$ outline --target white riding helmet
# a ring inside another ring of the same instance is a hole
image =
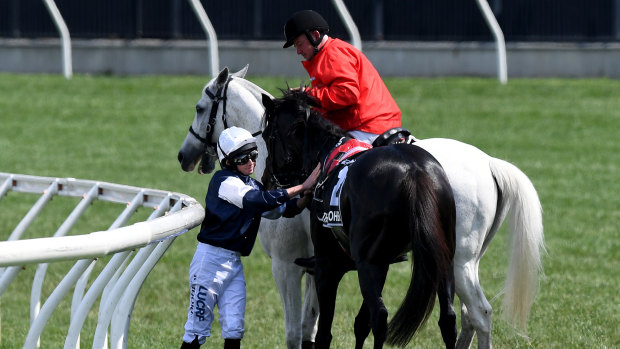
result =
[[[234,158],[240,155],[245,154],[257,149],[256,140],[248,130],[234,126],[226,129],[220,134],[217,145],[217,150],[219,161],[223,164],[225,159],[230,158]]]

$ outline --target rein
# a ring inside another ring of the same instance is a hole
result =
[[[276,154],[274,146],[279,145],[285,155],[283,160],[285,164],[291,163],[293,158],[288,148],[285,144],[282,136],[278,127],[273,127],[273,130],[269,133],[268,152],[270,154]],[[292,178],[298,179],[301,181],[303,180],[305,173],[295,171],[274,173],[270,171],[270,176],[272,181],[277,188],[284,188],[289,187],[294,184]],[[275,119],[273,122],[275,123]]]
[[[211,111],[206,129],[206,137],[201,137],[190,124],[189,132],[197,139],[206,145],[215,148],[216,142],[209,141],[212,137],[217,118],[217,112],[220,102],[223,102],[223,107],[222,120],[225,130],[228,126],[226,119],[227,94],[228,86],[233,77],[228,77],[228,78],[223,87],[218,88],[215,95],[206,88],[205,88],[204,92],[208,95],[212,102],[212,106]],[[259,131],[252,133],[253,137],[260,135],[263,131]]]
[[[327,159],[332,152],[336,153],[336,148],[341,145],[344,139],[342,139],[334,146],[329,146],[330,139],[326,138],[322,138],[320,144],[313,142],[308,132],[308,128],[305,128],[304,141],[302,147],[302,157],[307,157],[310,159],[316,159],[322,163],[322,172],[319,178],[327,179],[329,171],[326,168]],[[309,169],[304,169],[304,160],[302,160],[301,171],[296,171],[272,173],[270,175],[273,183],[278,187],[283,188],[292,185],[294,178],[301,182],[306,178],[313,167]],[[278,127],[274,127],[269,136],[269,146],[268,153],[275,154],[275,147],[279,146],[285,155],[283,161],[285,165],[293,162],[293,156],[289,148],[287,147],[283,137]],[[304,118],[305,116],[306,122],[310,117],[310,108],[306,105]],[[273,123],[277,123],[274,118]],[[277,113],[275,117],[279,117]],[[311,162],[314,160],[306,160]],[[292,182],[290,183],[282,183],[284,182]]]

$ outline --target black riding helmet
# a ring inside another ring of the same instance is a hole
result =
[[[286,42],[283,46],[283,48],[287,48],[293,45],[295,38],[304,33],[312,45],[316,48],[321,41],[323,37],[329,30],[329,25],[321,15],[314,11],[310,10],[304,10],[295,13],[288,19],[284,27],[284,31]],[[313,40],[311,33],[313,30],[317,30],[322,36],[317,40]]]

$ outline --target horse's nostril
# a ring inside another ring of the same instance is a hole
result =
[[[178,161],[181,162],[183,161],[183,155],[180,151],[178,154]]]

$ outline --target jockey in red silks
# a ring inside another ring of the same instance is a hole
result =
[[[371,144],[377,136],[391,129],[401,126],[401,112],[376,69],[363,53],[350,44],[341,40],[328,37],[329,26],[320,14],[310,10],[296,12],[287,22],[284,29],[286,40],[284,48],[294,46],[299,54],[305,59],[302,63],[310,76],[311,87],[306,91],[320,103],[320,109],[324,117],[351,134],[355,138]]]

